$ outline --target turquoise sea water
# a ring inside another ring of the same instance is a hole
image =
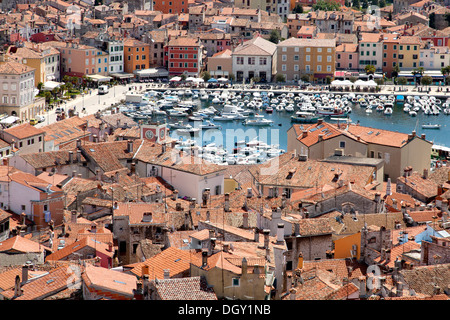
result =
[[[378,112],[374,110],[370,115],[366,114],[365,109],[356,104],[352,104],[352,111],[348,116],[354,124],[359,121],[360,125],[370,127],[406,133],[411,133],[414,129],[418,135],[426,134],[426,139],[440,145],[450,146],[450,115],[445,115],[442,111],[440,115],[426,115],[420,111],[416,117],[412,117],[403,111],[403,104],[395,104],[393,115],[386,115],[382,112]],[[221,130],[214,129],[204,130],[201,133],[190,136],[202,145],[214,143],[218,146],[223,145],[229,152],[234,147],[236,142],[246,140],[248,141],[257,138],[269,144],[279,144],[282,149],[287,150],[287,131],[292,125],[290,117],[295,113],[290,112],[274,110],[272,114],[267,113],[263,110],[255,111],[263,116],[267,119],[273,120],[273,125],[266,127],[248,126],[244,125],[242,120],[237,120],[229,122],[221,121],[213,122],[222,126]],[[168,118],[168,122],[176,122],[181,120],[195,127],[199,123],[179,118]],[[440,129],[423,129],[421,125],[430,123],[442,125]],[[211,105],[211,101],[205,101],[201,103],[202,108],[206,108]],[[175,138],[180,135],[174,131],[170,135]],[[213,106],[220,111],[223,107],[215,105]],[[183,137],[189,138],[185,134]],[[327,121],[326,116],[323,120]]]

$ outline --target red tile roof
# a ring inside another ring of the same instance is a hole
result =
[[[151,282],[151,286],[155,287],[156,293],[161,300],[196,300],[200,301],[207,300],[217,300],[217,297],[214,292],[213,288],[207,286],[206,278],[202,277],[187,277],[189,278],[171,279],[165,279]]]

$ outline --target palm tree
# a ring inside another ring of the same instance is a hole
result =
[[[374,74],[376,71],[376,67],[373,65],[366,65],[364,69],[365,69],[366,73],[366,74],[370,75],[368,74]]]
[[[450,66],[445,66],[447,67],[442,67],[441,69],[441,73],[442,73],[445,79],[444,84],[447,84],[447,75],[449,75],[450,73]]]
[[[419,79],[420,78],[421,78],[424,72],[424,68],[422,67],[418,67],[420,68],[413,69],[411,73],[413,74],[416,82],[416,86],[420,81],[421,80],[416,78],[418,78],[417,75],[420,75]]]

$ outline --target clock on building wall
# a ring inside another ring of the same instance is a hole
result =
[[[166,129],[165,128],[161,128],[160,131],[159,138],[160,140],[164,140],[165,138],[165,133]]]
[[[147,130],[145,133],[145,137],[148,139],[152,140],[154,137],[154,132],[151,130]]]

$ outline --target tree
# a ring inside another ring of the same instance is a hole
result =
[[[379,5],[380,8],[382,8],[386,7],[386,1],[384,0],[380,0],[378,5]]]
[[[360,1],[358,0],[353,0],[353,8],[357,9],[358,11],[360,8]]]
[[[312,7],[313,10],[328,11],[339,11],[341,6],[340,3],[337,2],[332,0],[320,0],[316,2]]]
[[[380,78],[378,79],[376,79],[375,82],[376,82],[378,86],[380,86],[384,84],[384,79]]]
[[[43,84],[44,83],[40,82],[37,84],[37,88],[40,92],[42,90]]]
[[[442,67],[441,69],[441,73],[442,73],[444,77],[450,74],[450,66],[445,66],[447,67]]]
[[[432,84],[433,80],[432,77],[428,76],[423,76],[421,79],[421,84],[425,86],[430,86],[428,85]]]
[[[420,82],[420,79],[422,76],[424,72],[424,68],[423,67],[419,67],[419,68],[414,69],[410,72],[414,75],[414,77],[417,85],[418,79]],[[420,77],[417,76],[420,75]]]
[[[269,41],[275,44],[278,44],[281,37],[279,31],[274,29],[273,29],[270,34]]]
[[[211,77],[210,73],[208,71],[204,71],[201,76],[204,81],[207,82]]]
[[[309,82],[310,81],[310,77],[307,75],[305,74],[301,76],[301,80],[304,82]]]
[[[353,83],[355,83],[358,79],[358,78],[354,76],[350,76],[352,77],[349,77],[349,80]]]
[[[294,7],[293,12],[294,13],[302,13],[304,12],[303,7],[302,5],[298,4]]]
[[[429,15],[429,27],[435,29],[436,29],[436,16],[434,12]]]
[[[368,74],[374,74],[376,71],[376,67],[372,65],[366,65],[364,69],[365,69],[366,73],[366,74],[370,75]]]
[[[326,76],[326,84],[331,84],[332,81],[332,77],[330,76]]]
[[[403,77],[399,77],[397,80],[397,82],[399,85],[403,85],[402,86],[407,84],[408,82],[407,78]]]
[[[398,77],[399,72],[400,74],[400,69],[398,65],[396,64],[393,69],[392,74],[391,72],[391,76],[395,78]]]
[[[285,76],[282,74],[277,74],[275,78],[276,82],[285,82],[286,80]]]

